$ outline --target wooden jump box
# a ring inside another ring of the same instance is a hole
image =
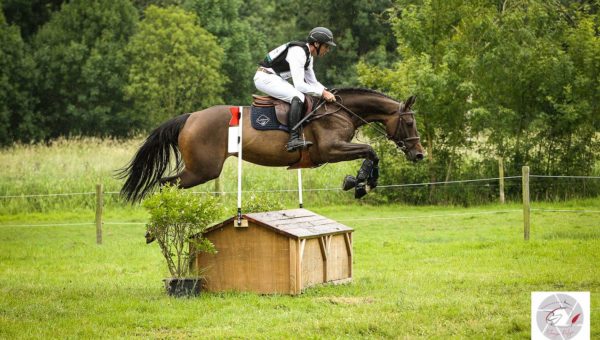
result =
[[[248,227],[235,227],[236,219],[231,218],[209,228],[203,235],[213,243],[217,250],[216,254],[203,253],[197,256],[194,265],[204,270],[206,281],[203,289],[211,292],[234,291],[254,292],[258,293],[299,294],[304,288],[323,283],[344,283],[352,281],[352,229],[346,226],[304,209],[296,209],[259,213],[244,214],[243,218],[248,221]]]

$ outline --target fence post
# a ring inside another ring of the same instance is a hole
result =
[[[524,232],[524,240],[529,240],[530,232],[530,202],[529,179],[529,166],[522,166],[522,182],[523,210]]]
[[[499,164],[499,200],[501,204],[505,204],[504,184],[504,177],[503,158],[501,157],[498,158]]]
[[[102,227],[103,221],[102,223],[103,205],[103,184],[97,184],[96,187],[96,244],[102,244]]]

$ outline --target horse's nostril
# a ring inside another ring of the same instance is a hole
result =
[[[423,160],[424,156],[422,153],[418,153],[416,156],[416,160],[420,161]]]

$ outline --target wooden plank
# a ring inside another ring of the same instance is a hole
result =
[[[321,251],[322,258],[323,264],[323,282],[327,282],[328,280],[328,251],[329,251],[326,240],[327,236],[325,236],[319,238],[319,243]]]
[[[299,241],[290,238],[288,241],[289,243],[289,288],[290,294],[299,294],[300,290],[298,284],[297,286],[298,256],[296,244]]]
[[[297,247],[297,251],[298,257],[296,263],[297,263],[296,272],[296,279],[297,293],[299,294],[302,290],[304,288],[302,285],[302,274],[303,256],[305,241],[307,240],[298,240],[296,243]]]
[[[352,244],[352,240],[351,237],[352,237],[351,233],[345,233],[344,236],[347,252],[348,256],[351,257],[353,256]]]
[[[230,224],[214,231],[207,235],[207,238],[213,242],[218,252],[217,254],[201,254],[197,262],[198,268],[206,268],[207,283],[206,287],[208,291],[229,291],[233,290],[263,293],[288,293],[290,289],[290,239],[284,236],[270,231],[251,222],[248,228],[235,228]]]
[[[322,255],[320,242],[318,238],[312,238],[314,239],[304,240],[305,243],[302,261],[302,284],[303,290],[314,285],[323,283],[324,267],[324,263]]]
[[[326,260],[328,255],[327,254],[327,249],[326,244],[325,237],[320,237],[319,239],[319,243],[321,251],[322,257],[325,261]]]
[[[348,258],[348,269],[349,277],[352,278],[353,257],[352,238],[352,234],[347,232],[344,236]]]

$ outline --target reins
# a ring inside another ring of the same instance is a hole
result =
[[[407,147],[405,142],[410,141],[416,140],[420,140],[420,137],[409,137],[401,139],[399,136],[401,127],[402,127],[401,123],[402,119],[401,116],[415,114],[410,112],[399,112],[399,117],[396,128],[393,135],[389,135],[386,131],[384,131],[376,125],[373,125],[373,127],[378,133],[387,138],[393,140],[397,144],[399,148],[403,150]],[[341,96],[340,100],[333,103],[353,115],[366,124],[370,123],[364,119],[364,118],[357,114],[341,103]],[[339,111],[338,110],[327,114],[332,114]]]
[[[331,112],[327,112],[326,100],[322,99],[321,98],[315,108],[296,124],[292,129],[296,129],[304,123],[310,121],[321,118],[328,115],[334,114],[343,109],[366,124],[370,123],[359,115],[344,105],[340,96],[335,96],[340,99],[332,103],[337,105],[340,109]],[[399,112],[399,117],[396,128],[393,135],[390,135],[385,131],[376,125],[372,125],[375,131],[383,137],[393,140],[397,144],[400,149],[405,150],[407,141],[420,140],[420,137],[408,137],[401,140],[399,136],[402,127],[401,123],[402,119],[401,116],[415,114],[411,112]],[[312,116],[325,104],[325,113],[316,117]],[[331,91],[336,95],[335,94],[335,90]]]

